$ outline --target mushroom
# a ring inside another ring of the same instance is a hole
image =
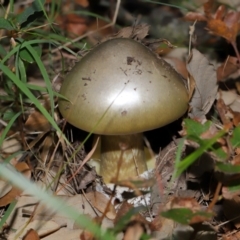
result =
[[[136,176],[143,172],[147,169],[144,154],[144,148],[142,132],[160,127],[169,124],[183,115],[186,111],[188,107],[188,94],[182,78],[169,64],[162,59],[158,58],[155,54],[142,44],[132,39],[120,38],[115,38],[102,43],[97,46],[79,61],[66,77],[62,84],[60,92],[66,99],[59,98],[59,108],[61,113],[69,123],[83,130],[101,135],[101,153],[100,172],[105,182],[109,182],[114,179],[121,180]]]

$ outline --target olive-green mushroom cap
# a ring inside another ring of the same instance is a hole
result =
[[[143,45],[131,39],[119,38],[104,42],[96,47],[79,61],[66,77],[61,87],[60,93],[70,101],[59,98],[59,109],[68,122],[77,127],[86,131],[107,135],[116,135],[137,133],[157,128],[166,125],[182,116],[186,111],[188,107],[188,93],[180,75],[167,63],[162,59],[157,58],[156,55]]]

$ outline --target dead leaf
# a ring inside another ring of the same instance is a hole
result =
[[[147,24],[140,24],[133,27],[126,27],[121,29],[118,33],[113,36],[113,38],[129,38],[137,40],[143,40],[148,34],[150,26]]]
[[[184,198],[176,197],[174,198],[173,198],[170,205],[171,205],[171,209],[177,209],[186,208],[191,210],[192,214],[189,218],[188,221],[190,225],[196,224],[197,223],[201,223],[212,218],[212,214],[210,210],[204,210],[197,201],[196,199],[192,198]]]
[[[87,199],[93,206],[94,207],[102,213],[105,213],[106,210],[106,217],[110,219],[115,219],[116,215],[116,212],[114,207],[111,203],[109,204],[110,199],[108,198],[103,194],[99,192],[90,192],[85,194],[85,195],[87,198]],[[107,211],[106,208],[106,207],[108,207]]]
[[[126,228],[123,240],[139,240],[144,232],[145,232],[144,226],[139,222],[134,222],[134,223],[127,227],[127,230]]]
[[[182,61],[176,58],[172,57],[165,57],[164,60],[168,62],[171,66],[173,66],[174,69],[179,73],[186,79],[187,79],[188,75],[187,69],[186,68],[186,64]]]
[[[15,166],[15,167],[17,170],[17,171],[22,173],[26,178],[30,179],[31,177],[31,171],[27,163],[25,162],[18,162]]]
[[[19,227],[15,233],[10,234],[10,237],[9,235],[8,240],[12,240],[17,238],[15,237],[18,236],[17,240],[18,239],[21,239],[28,234],[29,230],[33,230],[35,232],[30,236],[35,236],[37,237],[42,236],[46,236],[60,229],[62,226],[53,221],[35,220],[33,220],[26,225],[26,222],[25,222]],[[36,240],[40,238],[38,238],[25,238],[27,239]]]
[[[207,27],[211,32],[224,38],[227,40],[232,43],[235,42],[237,34],[238,34],[238,24],[239,18],[240,16],[238,12],[235,12],[231,11],[225,14],[225,7],[221,4],[216,11],[214,16],[212,15],[213,3],[213,2],[214,1],[210,0],[204,4],[204,9],[205,15],[207,18]]]
[[[228,130],[233,128],[233,125],[232,120],[233,116],[231,112],[230,112],[228,107],[227,107],[224,102],[221,98],[217,100],[216,107],[217,110],[220,118],[224,126],[224,129]]]
[[[82,35],[87,31],[87,23],[86,19],[76,14],[70,13],[69,14],[63,15],[57,17],[56,21],[62,29],[68,33],[69,37],[74,37]]]
[[[45,117],[39,112],[37,111],[35,111],[29,115],[27,121],[25,123],[25,128],[30,131],[41,131],[46,132],[50,130],[51,129],[51,125]]]
[[[81,226],[76,225],[75,221],[70,218],[68,218],[64,215],[60,213],[56,213],[43,204],[40,203],[35,210],[37,200],[31,197],[21,196],[19,205],[17,205],[17,209],[21,208],[24,216],[31,216],[34,211],[33,219],[36,220],[48,221],[51,220],[55,222],[61,226],[65,225],[69,229],[81,229]],[[65,201],[69,206],[74,207],[79,214],[80,215],[84,215],[91,219],[95,218],[98,213],[100,217],[102,212],[104,212],[107,206],[106,203],[108,203],[105,196],[100,193],[99,194],[94,195],[98,197],[96,198],[90,194],[89,194],[91,202],[88,201],[82,194],[78,194],[74,196],[70,197],[62,196],[58,196],[58,198]],[[106,215],[113,220],[115,217],[115,210],[111,203],[109,209]],[[102,225],[110,225],[106,221],[107,218],[103,218]],[[10,221],[11,217],[9,220]]]
[[[194,78],[195,82],[195,89],[192,98],[190,102],[191,109],[189,113],[189,117],[200,119],[205,118],[206,113],[207,114],[216,98],[218,89],[217,80],[216,70],[215,70],[213,65],[211,65],[205,56],[201,54],[198,50],[194,49],[192,51],[192,57],[190,61],[187,65],[187,69],[190,75]]]
[[[239,68],[238,63],[238,59],[235,57],[229,56],[226,60],[222,65],[218,67],[217,72],[217,77],[218,81],[223,81],[232,74],[236,72]]]
[[[185,18],[193,21],[200,20],[206,21],[207,25],[207,29],[212,33],[216,35],[220,36],[224,38],[230,43],[231,43],[238,58],[240,58],[239,54],[237,50],[236,38],[240,29],[240,13],[236,11],[230,11],[226,12],[225,10],[225,6],[224,5],[220,5],[216,11],[215,14],[212,13],[215,6],[213,0],[208,0],[207,2],[203,4],[205,20],[203,17],[202,20],[198,14],[195,15],[191,13],[190,15]]]
[[[0,199],[0,207],[1,207],[5,206],[9,204],[13,201],[18,198],[23,191],[23,190],[16,188],[18,187],[13,186],[11,190],[1,198]],[[17,170],[23,174],[28,178],[30,178],[31,174],[30,170],[27,164],[23,162],[20,162],[15,165],[16,170]]]
[[[89,4],[88,0],[75,0],[75,3],[83,7],[88,7],[89,5]]]
[[[207,21],[207,19],[203,14],[194,12],[188,12],[184,17],[185,20],[190,21],[196,21],[196,20],[200,22]]]
[[[237,232],[234,232],[230,233],[232,234],[228,233],[224,235],[223,235],[222,239],[225,240],[239,240],[240,238],[240,233],[238,230]]]
[[[41,161],[41,164],[46,165],[48,159],[49,159],[52,152],[51,152],[53,145],[54,142],[53,137],[52,135],[47,135],[44,139],[40,147],[41,148],[40,152],[40,156],[39,157]]]
[[[40,240],[40,239],[36,231],[32,229],[28,230],[28,231],[23,238],[23,240]]]
[[[4,140],[1,147],[1,151],[5,153],[14,153],[21,150],[22,148],[21,144],[16,138],[12,138],[10,139]]]
[[[0,198],[1,198],[7,194],[12,188],[12,185],[2,180],[0,180]]]

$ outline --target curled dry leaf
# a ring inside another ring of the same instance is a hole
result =
[[[123,28],[116,34],[111,38],[129,38],[137,40],[143,40],[148,34],[150,26],[147,24],[140,24],[133,27],[127,27]],[[110,38],[107,38],[102,41],[108,40]]]
[[[65,201],[67,204],[75,209],[80,215],[84,215],[89,218],[94,219],[98,213],[100,217],[102,212],[104,212],[107,206],[109,199],[101,193],[87,193],[86,198],[81,194],[76,195],[71,197],[61,196],[56,197]],[[17,206],[23,208],[22,212],[26,216],[31,216],[34,211],[33,219],[36,220],[48,221],[51,220],[62,226],[65,225],[69,229],[81,229],[81,227],[76,224],[74,220],[71,219],[60,213],[55,212],[47,206],[41,203],[37,207],[35,211],[36,200],[30,197],[22,196],[20,200],[22,204]],[[114,208],[111,203],[105,216],[107,216],[110,219],[114,219],[116,214]],[[105,217],[102,222],[102,227],[107,222]]]
[[[182,61],[179,59],[172,57],[167,57],[163,59],[168,62],[171,66],[174,66],[172,67],[176,69],[175,70],[179,73],[186,79],[187,79],[188,73],[186,68],[186,64]]]
[[[12,185],[2,180],[0,180],[0,198],[1,198],[6,195],[10,190],[11,192],[12,186]]]
[[[40,239],[37,232],[33,229],[32,229],[28,230],[28,231],[23,238],[23,240],[40,240]]]
[[[209,0],[203,4],[204,10],[204,14],[198,13],[189,12],[185,17],[186,20],[193,21],[204,21],[207,23],[207,27],[209,31],[216,35],[220,36],[224,38],[228,41],[232,43],[234,43],[239,30],[239,22],[240,16],[239,12],[232,11],[226,12],[225,6],[224,5],[220,5],[214,14],[212,12],[214,8],[214,2],[213,0]]]
[[[230,91],[220,91],[217,98],[218,99],[217,106],[218,111],[224,124],[225,124],[227,119],[230,124],[230,121],[232,121],[235,126],[239,126],[240,120],[240,96],[234,90],[232,91],[228,90]],[[222,106],[225,105],[224,108],[223,108],[219,106],[221,104]],[[231,124],[228,126],[232,127]]]
[[[218,89],[217,80],[216,70],[215,70],[213,65],[211,65],[205,56],[201,54],[198,50],[194,49],[192,51],[192,56],[190,61],[187,65],[187,69],[190,75],[194,78],[195,82],[195,89],[192,98],[190,102],[191,109],[189,113],[191,118],[203,119],[210,109],[213,103],[216,98]]]
[[[87,20],[84,18],[78,15],[73,13],[69,13],[69,14],[58,16],[56,19],[56,21],[62,29],[68,33],[69,37],[73,37],[83,35],[87,30]]]
[[[201,223],[212,218],[213,214],[210,210],[205,209],[198,203],[196,199],[192,198],[184,198],[176,197],[171,200],[170,206],[170,210],[167,212],[162,212],[162,215],[171,219],[175,219],[176,221],[181,223],[184,224],[188,224],[193,225],[197,223]],[[182,217],[178,218],[180,217],[178,216],[184,216]],[[167,213],[169,214],[164,214]]]
[[[22,149],[21,143],[15,138],[11,138],[13,139],[4,140],[1,147],[1,151],[3,151],[5,153],[10,153],[8,154],[14,153]]]
[[[11,190],[1,198],[0,199],[0,207],[1,207],[5,206],[9,204],[14,200],[18,198],[22,192],[23,191],[13,186]],[[15,166],[16,170],[17,170],[23,174],[28,178],[30,178],[31,174],[30,170],[27,164],[23,162],[19,163],[18,162]]]
[[[25,238],[28,234],[31,229],[32,231],[33,229],[34,233],[32,233],[33,239],[32,237],[31,240],[36,240],[39,238],[34,238],[34,236],[45,236],[49,234],[58,230],[62,226],[59,226],[56,222],[52,221],[36,220],[32,220],[26,227],[26,222],[25,222],[20,226],[16,232],[11,234],[8,239],[11,240],[18,239],[16,240],[25,239],[29,239],[31,238]],[[18,236],[18,238],[15,237]]]
[[[105,213],[106,210],[106,216],[106,217],[110,219],[115,219],[116,215],[116,213],[115,209],[111,203],[109,203],[110,200],[103,194],[99,192],[90,192],[85,194],[87,198],[87,199],[96,209],[102,213]],[[107,211],[106,209],[108,207]]]
[[[76,3],[79,5],[83,7],[88,7],[89,5],[89,4],[88,0],[75,0],[75,4]]]
[[[217,77],[218,81],[223,81],[227,79],[230,75],[235,73],[239,70],[238,59],[235,57],[231,57],[231,56],[226,59],[226,60],[222,65],[218,67],[217,72]],[[236,75],[239,76],[239,73]]]
[[[45,132],[50,130],[51,126],[47,119],[39,112],[37,111],[35,111],[29,115],[27,121],[25,123],[25,128],[30,131],[41,131]]]

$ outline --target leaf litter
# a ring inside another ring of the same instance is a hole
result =
[[[1,158],[6,159],[11,155],[23,150],[28,152],[11,161],[13,165],[20,160],[22,165],[18,171],[35,181],[37,185],[57,194],[59,198],[63,198],[70,206],[74,206],[78,212],[89,217],[99,224],[102,228],[115,230],[119,239],[139,239],[144,234],[150,234],[153,239],[163,239],[184,232],[184,239],[196,239],[201,234],[205,235],[205,239],[216,239],[216,232],[223,239],[238,239],[238,232],[233,231],[239,229],[238,210],[240,205],[239,196],[239,179],[238,169],[240,152],[239,135],[240,108],[239,103],[239,86],[237,82],[232,89],[223,88],[220,83],[227,83],[239,77],[239,55],[236,49],[236,39],[239,28],[239,11],[227,11],[225,6],[220,5],[214,13],[213,1],[209,0],[203,4],[203,13],[196,12],[188,13],[185,18],[192,21],[198,20],[206,22],[207,31],[222,38],[231,43],[236,53],[236,57],[230,56],[217,64],[211,64],[207,57],[195,48],[191,49],[190,55],[180,59],[173,55],[172,64],[184,77],[188,77],[190,101],[189,113],[185,116],[190,122],[184,121],[179,135],[175,134],[174,139],[161,149],[156,157],[155,170],[150,171],[152,178],[148,180],[144,178],[115,183],[113,187],[106,186],[95,170],[87,163],[95,149],[89,155],[81,141],[73,139],[74,145],[63,141],[56,135],[44,116],[30,105],[25,105],[24,122],[24,131],[13,130],[17,137],[4,140],[1,150]],[[18,189],[1,179],[1,206],[4,207],[18,198],[17,205],[7,221],[6,225],[10,226],[9,239],[17,235],[11,229],[19,229],[19,237],[26,239],[38,239],[42,236],[46,239],[60,239],[65,235],[69,239],[95,239],[91,234],[75,224],[72,220],[53,212],[31,196],[25,196],[23,191]],[[142,23],[133,27],[124,28],[110,37],[129,37],[141,42],[160,56],[164,51],[160,43],[165,43],[169,49],[175,48],[167,39],[153,40],[148,37],[149,25]],[[87,20],[74,15],[66,15],[68,20],[61,26],[64,31],[71,31],[70,38],[88,32]],[[178,179],[174,179],[174,172],[177,166],[176,159],[183,160],[203,147],[202,156],[195,158],[190,167],[186,167]],[[55,119],[62,128],[65,124],[56,110]],[[84,8],[88,7],[88,1],[75,1],[76,4]],[[66,126],[66,132],[70,139],[75,137],[70,127]],[[43,98],[42,102],[49,111],[48,102]],[[72,6],[68,3],[64,11],[70,10]],[[213,144],[210,140],[221,133]],[[103,35],[100,41],[104,41],[110,38]],[[60,16],[59,25],[64,17]],[[218,186],[222,187],[221,191],[217,191]],[[41,95],[37,96],[42,99]]]

